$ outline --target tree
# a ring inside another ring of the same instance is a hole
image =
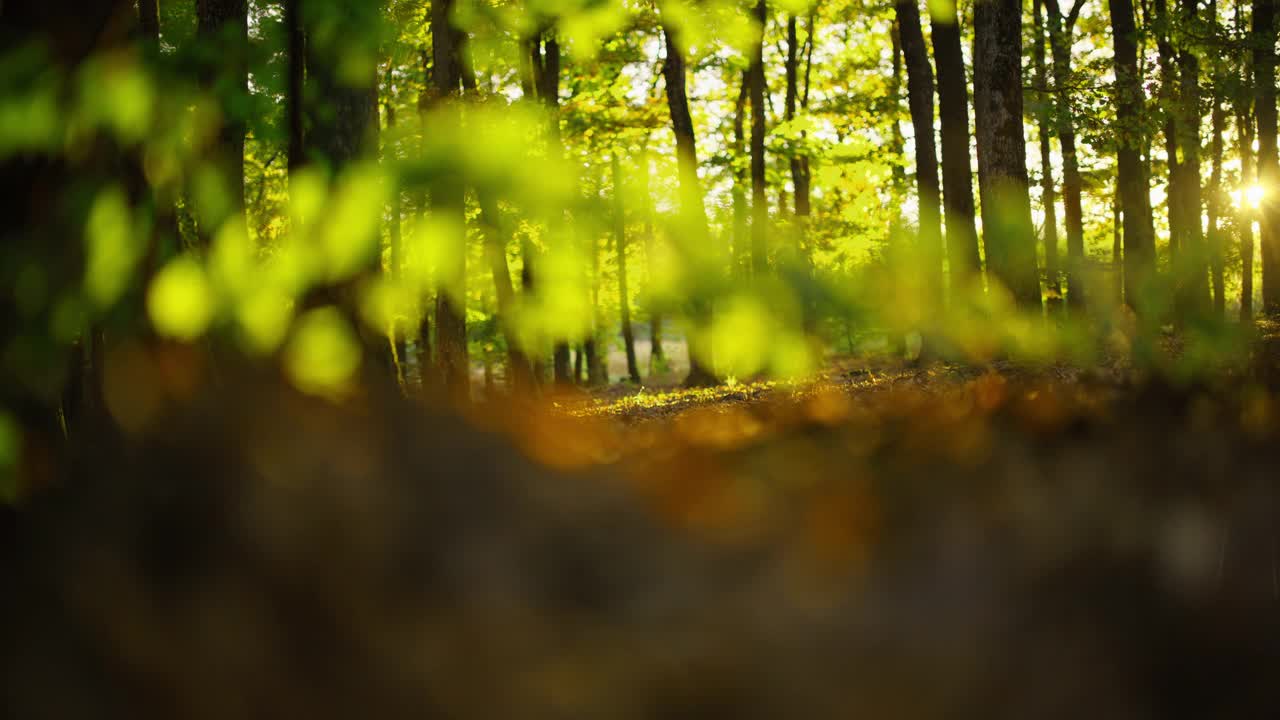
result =
[[[248,0],[196,0],[198,34],[202,49],[209,54],[203,58],[202,81],[205,90],[218,97],[222,115],[218,133],[211,140],[211,145],[205,148],[204,157],[219,185],[217,193],[226,198],[215,205],[206,204],[199,218],[199,228],[202,241],[207,244],[224,222],[243,211],[245,186],[244,167],[246,125],[243,116],[243,100],[248,94]]]
[[[919,242],[921,261],[926,264],[920,269],[922,285],[931,298],[939,298],[942,285],[941,248],[941,215],[937,155],[934,134],[934,88],[932,68],[929,63],[922,31],[917,0],[900,0],[894,4],[907,77],[908,100],[913,130],[917,172],[916,177],[919,202]]]
[[[629,288],[627,273],[627,244],[625,206],[622,193],[623,183],[620,162],[616,150],[609,155],[612,173],[614,206],[613,211],[615,251],[617,264],[621,330],[623,338],[629,378],[638,386],[641,381],[635,348],[634,335],[631,316]]]
[[[1083,278],[1084,256],[1084,242],[1082,192],[1083,185],[1077,153],[1073,98],[1070,83],[1072,72],[1071,61],[1072,32],[1085,0],[1075,0],[1066,17],[1062,17],[1058,0],[1045,0],[1046,20],[1052,60],[1055,106],[1054,118],[1056,123],[1063,169],[1062,195],[1067,246],[1067,303],[1069,308],[1083,308],[1086,303],[1086,289]]]
[[[769,221],[766,180],[765,153],[765,75],[763,57],[764,35],[768,18],[766,0],[757,0],[753,17],[759,25],[760,37],[753,47],[748,72],[749,95],[751,108],[751,135],[750,139],[752,202],[752,233],[751,254],[753,275],[761,279],[768,271],[768,225]]]
[[[1146,174],[1143,167],[1140,151],[1145,142],[1142,124],[1143,102],[1141,79],[1138,68],[1137,31],[1132,0],[1108,0],[1114,47],[1113,61],[1115,74],[1117,169],[1117,193],[1123,220],[1123,245],[1125,302],[1137,310],[1145,310],[1143,295],[1147,291],[1155,269],[1154,245],[1150,222],[1151,208]]]
[[[1257,160],[1258,182],[1263,189],[1260,217],[1262,260],[1262,312],[1269,315],[1280,313],[1280,159],[1277,155],[1277,114],[1276,75],[1276,10],[1274,0],[1255,0],[1253,7],[1253,63],[1258,150]]]
[[[943,200],[945,205],[946,244],[948,251],[953,297],[965,291],[967,286],[979,280],[981,262],[976,228],[970,159],[969,100],[961,40],[960,18],[953,8],[949,16],[942,13],[936,3],[930,3],[931,35],[935,65],[937,69],[942,165]]]
[[[684,55],[675,32],[664,20],[662,27],[665,51],[663,70],[668,107],[676,143],[680,198],[680,210],[685,230],[696,234],[692,242],[707,243],[707,223],[701,188],[697,170],[696,138],[689,106]],[[689,332],[690,370],[684,384],[691,387],[711,385],[718,382],[703,352],[697,346],[693,332]],[[710,312],[704,299],[694,298],[692,306],[695,319],[705,318]]]
[[[448,394],[456,401],[466,401],[470,396],[470,365],[468,355],[465,314],[466,282],[466,253],[464,187],[461,178],[446,176],[438,179],[431,188],[432,202],[436,213],[454,217],[457,235],[447,240],[452,246],[448,252],[441,254],[447,261],[437,270],[436,331],[437,363]],[[438,0],[431,3],[433,70],[434,89],[449,122],[459,122],[455,101],[460,92],[463,79],[460,32],[453,23],[453,0]]]
[[[1041,11],[1041,0],[1033,0],[1033,26],[1034,38],[1031,52],[1036,90],[1035,96],[1037,103],[1036,114],[1041,165],[1041,190],[1044,215],[1043,232],[1045,263],[1045,274],[1049,292],[1051,309],[1061,301],[1062,292],[1058,263],[1058,233],[1055,188],[1053,177],[1051,145],[1051,119],[1054,113],[1053,101],[1047,90],[1048,81],[1044,49],[1044,24]]]
[[[1028,189],[1025,140],[1022,127],[1023,105],[1021,70],[1021,16],[1019,0],[977,0],[974,11],[974,65],[982,71],[975,73],[975,117],[979,183],[986,253],[991,274],[1008,289],[1019,307],[1037,311],[1042,307]]]
[[[1183,314],[1202,314],[1206,308],[1208,299],[1207,287],[1209,254],[1206,249],[1202,220],[1202,201],[1200,147],[1200,130],[1201,120],[1199,80],[1200,67],[1198,58],[1188,39],[1184,39],[1178,53],[1179,82],[1181,90],[1177,114],[1179,147],[1182,157],[1182,181],[1181,204],[1184,215],[1183,224],[1184,241],[1186,248],[1180,285],[1183,297],[1181,301]],[[1197,0],[1180,0],[1180,20],[1190,37],[1198,19]]]

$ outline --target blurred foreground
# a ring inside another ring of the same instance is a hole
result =
[[[992,370],[845,368],[820,384],[786,387],[770,384],[698,391],[672,412],[645,410],[641,395],[610,404],[491,406],[467,417],[425,409],[379,386],[336,405],[255,376],[231,377],[158,410],[129,431],[84,432],[51,482],[5,520],[0,713],[13,718],[442,717],[468,718],[1183,717],[1274,717],[1280,656],[1275,469],[1280,466],[1280,396],[1243,376],[1184,388],[1097,371],[1073,374],[1002,366]]]

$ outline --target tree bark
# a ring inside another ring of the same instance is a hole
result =
[[[1084,243],[1082,197],[1082,181],[1076,147],[1075,127],[1070,84],[1072,32],[1074,24],[1083,6],[1083,0],[1076,0],[1065,19],[1061,15],[1058,0],[1045,0],[1046,18],[1051,53],[1056,110],[1055,117],[1063,168],[1062,195],[1067,247],[1066,279],[1068,308],[1084,308],[1087,296],[1084,278]]]
[[[1269,315],[1280,314],[1280,160],[1277,156],[1277,116],[1276,75],[1276,11],[1275,0],[1255,0],[1253,7],[1253,63],[1258,150],[1257,164],[1259,184],[1263,189],[1260,212],[1262,263],[1262,313]]]
[[[1217,88],[1224,83],[1222,77],[1214,85],[1211,116],[1211,159],[1212,167],[1207,200],[1208,230],[1208,250],[1211,263],[1212,301],[1214,317],[1221,320],[1225,311],[1225,275],[1222,230],[1219,226],[1224,206],[1223,195],[1221,183],[1224,146],[1223,136],[1225,128],[1226,115],[1221,93]]]
[[[305,144],[304,123],[305,111],[303,105],[305,78],[305,34],[299,7],[302,0],[285,0],[284,21],[287,40],[286,118],[287,126],[287,144],[288,166],[291,174],[305,165]]]
[[[1044,212],[1043,237],[1045,260],[1045,274],[1051,311],[1061,304],[1062,288],[1060,277],[1058,249],[1058,232],[1055,187],[1053,177],[1051,146],[1051,120],[1054,114],[1053,99],[1048,90],[1049,83],[1045,59],[1044,43],[1045,27],[1041,10],[1041,0],[1033,0],[1033,19],[1034,41],[1031,53],[1036,87],[1038,140],[1041,163],[1041,200]]]
[[[930,305],[940,297],[942,287],[941,246],[941,213],[937,153],[934,134],[934,81],[922,31],[917,0],[898,0],[895,5],[901,44],[907,75],[908,102],[913,128],[917,171],[916,176],[919,207],[918,238],[920,260],[923,265],[920,270],[924,290],[928,297],[919,299]]]
[[[244,210],[244,157],[247,126],[237,107],[248,92],[248,10],[247,0],[196,0],[197,35],[202,45],[211,52],[216,64],[209,63],[201,70],[201,82],[204,91],[217,96],[222,110],[221,123],[211,145],[203,150],[204,162],[214,169],[227,200],[221,208],[204,208],[198,219],[198,230],[202,244],[208,245],[221,225]]]
[[[768,273],[768,226],[769,222],[764,143],[765,129],[765,77],[763,59],[764,35],[767,23],[767,6],[765,0],[758,0],[753,15],[760,27],[760,38],[753,47],[748,71],[751,112],[750,163],[752,194],[751,254],[753,275],[759,279]]]
[[[1185,248],[1179,280],[1182,314],[1202,315],[1208,307],[1208,275],[1210,255],[1207,251],[1202,224],[1202,201],[1200,147],[1200,128],[1201,122],[1199,76],[1199,60],[1185,38],[1180,44],[1177,59],[1180,76],[1180,93],[1177,117],[1178,146],[1181,153],[1181,196],[1183,244]],[[1184,29],[1190,34],[1198,17],[1197,0],[1181,0],[1180,19]]]
[[[613,210],[615,249],[618,272],[618,283],[620,306],[620,320],[629,377],[633,383],[639,385],[641,380],[635,347],[634,330],[632,324],[627,268],[627,245],[625,207],[623,196],[623,183],[620,162],[615,151],[611,156],[614,205]]]
[[[978,0],[975,5],[974,65],[982,71],[975,73],[975,122],[977,130],[978,169],[984,234],[989,268],[1011,293],[1018,306],[1024,309],[1038,311],[1042,308],[1034,234],[1031,218],[1026,165],[1026,150],[1022,124],[1023,102],[1021,79],[1021,17],[1019,0]]]
[[[734,110],[733,123],[732,167],[733,183],[731,191],[733,218],[733,255],[735,274],[742,277],[749,277],[751,262],[749,210],[747,204],[748,171],[743,165],[742,160],[746,150],[745,117],[750,87],[750,72],[744,72]]]
[[[1181,163],[1178,148],[1177,114],[1175,109],[1177,93],[1177,70],[1175,64],[1175,54],[1169,38],[1169,20],[1165,0],[1154,0],[1154,13],[1157,41],[1157,57],[1160,70],[1159,103],[1163,117],[1162,129],[1164,138],[1168,181],[1166,190],[1169,231],[1169,252],[1171,264],[1174,264],[1183,244],[1183,226],[1185,214],[1182,209],[1183,201]]]
[[[700,183],[697,173],[696,141],[688,99],[685,61],[672,29],[664,22],[663,27],[666,55],[663,70],[669,111],[676,142],[680,196],[680,211],[684,218],[685,227],[698,235],[692,241],[703,243],[707,242],[707,223]],[[697,331],[692,327],[688,335],[690,370],[683,384],[690,387],[713,385],[719,382],[712,371],[708,355],[700,348],[695,336]],[[711,311],[706,301],[696,298],[690,306],[694,321],[707,319]]]
[[[931,5],[931,38],[937,71],[941,145],[943,198],[945,209],[946,242],[950,267],[950,285],[953,298],[958,298],[980,279],[981,261],[976,228],[970,157],[970,134],[967,81],[961,43],[961,30],[958,13],[948,17],[937,14]]]
[[[461,177],[440,177],[431,188],[432,202],[436,213],[454,218],[458,233],[447,241],[453,246],[445,254],[449,261],[437,269],[436,328],[436,346],[438,367],[448,395],[456,402],[467,402],[470,398],[470,372],[465,317],[466,276],[465,197]],[[439,0],[431,3],[433,59],[433,84],[437,97],[445,109],[447,122],[457,122],[456,98],[459,94],[462,80],[459,31],[452,23],[451,17],[454,0]]]
[[[1143,95],[1138,67],[1137,36],[1132,0],[1108,0],[1114,45],[1114,66],[1116,77],[1116,126],[1118,174],[1117,178],[1120,207],[1123,217],[1123,248],[1125,301],[1131,307],[1141,312],[1146,310],[1143,293],[1147,291],[1155,269],[1154,247],[1150,221],[1151,210],[1148,186],[1140,153],[1144,143],[1142,125]]]

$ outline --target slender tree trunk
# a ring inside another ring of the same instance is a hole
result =
[[[560,122],[559,84],[560,80],[561,51],[556,33],[548,27],[534,37],[531,45],[533,73],[532,81],[537,95],[543,103],[549,114],[548,141],[551,152],[559,157],[563,152]],[[574,384],[575,377],[571,376],[569,344],[567,340],[557,340],[553,346],[553,382],[561,387]],[[557,252],[558,248],[552,248],[551,252]],[[526,254],[526,265],[530,259]]]
[[[1209,299],[1208,282],[1210,256],[1206,248],[1203,228],[1200,147],[1200,130],[1201,122],[1199,76],[1199,60],[1186,39],[1182,41],[1177,57],[1180,74],[1180,101],[1177,114],[1178,146],[1182,155],[1181,172],[1181,202],[1183,214],[1183,241],[1186,251],[1183,255],[1180,284],[1182,295],[1182,313],[1200,315],[1206,311]],[[1198,18],[1197,0],[1181,0],[1180,17],[1183,27],[1192,33]]]
[[[529,360],[521,348],[519,334],[515,326],[516,298],[506,252],[508,235],[504,227],[498,206],[491,193],[484,190],[477,190],[480,207],[480,218],[484,230],[485,252],[494,284],[497,301],[497,311],[507,350],[506,355],[508,389],[516,393],[525,394],[534,392],[536,386]]]
[[[751,135],[750,140],[752,195],[752,274],[759,279],[768,273],[768,227],[769,221],[764,144],[765,129],[765,77],[763,59],[763,49],[767,20],[767,6],[765,0],[757,0],[754,13],[755,19],[760,25],[761,36],[753,48],[753,53],[748,71],[751,112]]]
[[[1238,213],[1240,252],[1242,264],[1241,277],[1240,319],[1243,323],[1251,321],[1253,316],[1254,281],[1254,259],[1255,251],[1253,227],[1256,213],[1242,188],[1240,207]],[[1255,165],[1252,147],[1255,136],[1253,118],[1247,106],[1237,116],[1239,152],[1242,183],[1251,183],[1255,173]]]
[[[1025,140],[1022,127],[1023,111],[1021,68],[1021,16],[1019,0],[979,0],[975,5],[974,65],[982,70],[975,73],[975,123],[977,131],[978,167],[984,235],[989,266],[995,277],[1007,287],[1020,308],[1038,311],[1042,306],[1027,179]]]
[[[1122,241],[1123,243],[1121,200],[1121,186],[1117,179],[1112,199],[1112,265],[1114,298],[1117,304],[1124,301],[1124,281]]]
[[[900,33],[896,19],[891,29],[892,57],[892,67],[889,91],[890,115],[893,119],[891,125],[890,142],[894,157],[905,158],[905,141],[900,122],[903,66]],[[907,188],[906,172],[902,164],[894,163],[892,170],[893,189],[896,197],[901,198],[905,196]],[[901,202],[897,202],[892,222],[892,236],[902,227]]]
[[[213,52],[218,64],[205,65],[201,74],[203,89],[218,96],[222,114],[219,130],[208,147],[204,148],[204,159],[215,171],[226,199],[214,207],[204,206],[198,217],[198,231],[202,244],[208,245],[222,224],[244,210],[244,158],[247,127],[240,108],[248,92],[248,8],[246,0],[196,0],[197,34],[203,46]]]
[[[638,195],[644,204],[642,209],[643,223],[642,229],[649,290],[649,311],[651,347],[648,366],[648,373],[652,377],[666,366],[666,358],[662,342],[663,316],[656,306],[658,302],[654,299],[656,283],[654,277],[658,270],[652,216],[652,200],[650,194],[650,176],[649,157],[647,144],[641,149],[640,158]]]
[[[1260,215],[1262,262],[1262,312],[1269,315],[1280,314],[1280,159],[1277,154],[1276,39],[1276,11],[1275,0],[1254,0],[1253,9],[1255,113],[1257,125],[1258,155],[1257,160],[1259,185],[1264,189],[1261,202]]]
[[[1140,151],[1143,146],[1143,94],[1138,66],[1137,33],[1132,0],[1108,0],[1114,44],[1114,65],[1116,81],[1118,192],[1123,220],[1123,253],[1124,267],[1123,280],[1126,303],[1140,311],[1145,309],[1142,294],[1146,292],[1155,270],[1155,255],[1150,220],[1151,210],[1147,178],[1143,168]]]
[[[1184,228],[1186,216],[1181,155],[1179,151],[1178,116],[1178,70],[1176,64],[1176,54],[1170,39],[1170,21],[1165,0],[1154,0],[1154,15],[1157,38],[1157,52],[1160,71],[1159,102],[1163,116],[1163,130],[1168,178],[1167,191],[1167,202],[1169,233],[1169,252],[1172,266],[1180,262],[1177,258],[1183,249],[1185,232]]]
[[[442,177],[431,187],[432,203],[437,214],[453,217],[458,232],[446,241],[452,246],[443,255],[447,260],[437,269],[436,328],[437,364],[448,395],[456,402],[467,402],[470,398],[470,367],[465,322],[466,278],[465,196],[461,177]],[[452,23],[453,0],[439,0],[431,4],[433,59],[433,84],[447,122],[459,122],[456,104],[462,81],[461,56],[459,50],[461,33]]]
[[[920,260],[924,265],[920,270],[924,290],[928,297],[920,299],[930,306],[941,297],[942,284],[941,249],[941,215],[938,166],[934,132],[934,80],[922,31],[917,0],[898,0],[895,5],[901,44],[906,67],[909,109],[912,121],[917,172],[916,176],[919,205],[919,238]]]
[[[747,204],[748,171],[742,161],[746,150],[745,129],[745,116],[750,84],[750,73],[744,72],[735,106],[733,120],[732,172],[733,176],[732,196],[733,216],[733,255],[735,272],[742,277],[749,277],[751,265],[751,255],[749,231],[749,212]]]
[[[1041,190],[1044,215],[1043,234],[1045,261],[1045,274],[1049,298],[1049,306],[1052,311],[1061,304],[1062,292],[1059,267],[1056,198],[1053,176],[1051,146],[1052,118],[1055,113],[1052,97],[1048,90],[1049,85],[1044,46],[1045,35],[1041,9],[1041,0],[1033,0],[1033,18],[1034,42],[1031,53],[1036,87],[1038,137],[1041,160]]]
[[[159,13],[157,0],[138,0],[138,11],[139,23],[143,36],[158,44],[160,37],[160,30]]]
[[[1223,135],[1225,130],[1226,114],[1218,87],[1224,84],[1224,78],[1218,77],[1214,84],[1211,117],[1211,144],[1210,148],[1212,168],[1207,200],[1208,230],[1208,247],[1211,267],[1213,311],[1215,318],[1221,319],[1225,311],[1225,278],[1222,230],[1219,226],[1224,204],[1221,182],[1224,145]]]
[[[666,53],[663,69],[669,110],[676,142],[680,196],[680,211],[687,229],[698,235],[692,241],[702,243],[707,242],[707,221],[697,169],[696,141],[688,99],[685,61],[681,50],[670,27],[663,24]],[[685,380],[685,386],[705,386],[717,383],[707,353],[699,347],[696,338],[696,328],[691,328],[688,334],[690,370]],[[710,314],[709,304],[705,300],[695,299],[690,310],[695,321],[707,319]]]
[[[404,253],[402,231],[402,215],[403,209],[401,188],[392,182],[391,196],[389,212],[390,260],[391,277],[399,284],[403,277]],[[405,360],[407,356],[408,328],[402,326],[400,318],[396,316],[391,329],[396,373],[401,389],[406,386]],[[388,98],[384,105],[385,109],[385,120],[388,131],[393,134],[397,126],[397,116],[394,101]],[[392,155],[394,148],[388,144],[383,147],[384,158],[394,159]],[[391,64],[389,64],[387,75],[388,90],[391,85]]]
[[[288,166],[291,174],[305,165],[305,147],[304,124],[305,110],[303,106],[305,79],[305,34],[299,7],[302,0],[285,0],[284,19],[287,42],[286,115]]]
[[[632,324],[629,287],[627,273],[627,247],[625,207],[623,196],[623,182],[620,162],[615,151],[611,156],[611,163],[614,205],[613,210],[615,249],[618,272],[618,281],[621,327],[629,377],[634,384],[641,384],[641,379],[636,354],[634,332]]]
[[[811,212],[810,177],[808,157],[802,154],[805,135],[802,131],[798,144],[793,145],[789,162],[794,192],[794,260],[798,267],[803,268],[806,278],[812,278],[812,260],[808,247],[808,225]],[[796,118],[798,105],[801,101],[799,83],[799,62],[801,53],[812,45],[814,28],[812,12],[809,19],[808,34],[805,48],[801,48],[798,37],[798,20],[794,14],[789,15],[787,25],[786,89],[785,120],[789,123]],[[815,304],[808,293],[802,293],[802,327],[806,333],[811,334],[816,330],[817,314]],[[807,101],[807,83],[804,97]]]
[[[953,11],[950,16],[939,15],[930,3],[931,17],[931,37],[937,71],[941,145],[943,197],[945,208],[946,242],[949,260],[952,296],[958,298],[980,280],[981,262],[976,228],[970,157],[969,101],[958,14]]]
[[[1072,30],[1083,4],[1083,0],[1076,0],[1064,22],[1057,0],[1045,0],[1046,19],[1052,60],[1055,102],[1055,120],[1063,167],[1062,195],[1067,243],[1067,303],[1069,308],[1084,308],[1086,301],[1086,291],[1084,279],[1084,243],[1082,197],[1083,182],[1079,168],[1072,104],[1073,97],[1070,85]]]

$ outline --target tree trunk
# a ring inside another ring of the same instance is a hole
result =
[[[1023,103],[1021,79],[1021,18],[1019,0],[979,0],[975,5],[974,65],[982,70],[975,73],[975,123],[977,131],[978,169],[984,234],[989,268],[1011,293],[1018,307],[1039,312],[1042,306],[1027,180],[1025,139],[1023,135]]]
[[[1043,236],[1045,260],[1045,272],[1050,310],[1054,310],[1061,304],[1062,290],[1059,272],[1057,211],[1051,152],[1051,119],[1054,115],[1053,100],[1048,90],[1048,76],[1045,59],[1044,42],[1044,24],[1041,11],[1041,0],[1033,0],[1033,20],[1034,42],[1031,53],[1036,87],[1038,137],[1041,160],[1041,182],[1042,204],[1044,213]]]
[[[1120,207],[1123,217],[1123,253],[1124,267],[1123,280],[1126,303],[1140,312],[1146,310],[1143,295],[1154,275],[1155,265],[1154,247],[1150,221],[1151,210],[1147,180],[1140,153],[1143,143],[1143,94],[1138,66],[1137,33],[1132,0],[1108,0],[1114,44],[1114,66],[1116,77],[1116,94],[1117,178]]]
[[[219,190],[227,199],[215,207],[203,207],[198,219],[198,230],[202,244],[208,245],[221,225],[244,210],[244,156],[247,127],[240,108],[248,92],[248,8],[246,0],[196,0],[197,35],[201,44],[211,52],[217,63],[204,66],[201,73],[201,81],[204,91],[217,96],[222,110],[221,123],[211,145],[203,150],[204,162],[213,168],[220,183]]]
[[[619,160],[616,151],[611,156],[614,204],[613,211],[615,246],[618,272],[618,283],[620,307],[620,320],[629,377],[633,383],[640,385],[641,379],[635,350],[634,331],[632,325],[629,288],[627,273],[627,245],[625,208],[622,190],[622,174]]]
[[[1045,0],[1046,17],[1051,53],[1056,111],[1055,118],[1063,168],[1062,196],[1067,244],[1066,276],[1067,280],[1067,303],[1069,308],[1083,308],[1086,303],[1086,291],[1084,277],[1084,243],[1082,197],[1083,184],[1078,161],[1070,85],[1072,30],[1083,4],[1083,0],[1076,0],[1064,22],[1057,0]]]
[[[1276,8],[1274,0],[1255,0],[1253,21],[1254,59],[1253,63],[1258,150],[1257,164],[1259,185],[1264,189],[1261,202],[1260,215],[1262,262],[1262,313],[1269,315],[1280,313],[1280,160],[1277,156],[1277,135],[1276,56]]]
[[[961,30],[958,14],[953,12],[949,17],[937,14],[931,4],[931,37],[937,71],[941,145],[943,197],[945,208],[946,242],[950,267],[950,284],[953,298],[958,298],[980,280],[981,262],[976,228],[970,157],[970,138],[967,83],[961,43]]]
[[[470,398],[470,370],[465,319],[466,275],[465,198],[461,177],[441,177],[431,188],[432,201],[436,214],[454,217],[458,233],[447,240],[452,246],[449,252],[442,254],[449,260],[437,269],[436,328],[436,348],[439,371],[449,397],[456,402],[467,402]],[[447,113],[445,122],[458,122],[456,100],[462,81],[460,46],[460,33],[453,25],[451,19],[454,0],[439,0],[431,4],[433,59],[433,82],[437,97]]]
[[[744,71],[734,110],[733,123],[732,167],[733,183],[731,191],[733,216],[733,257],[736,276],[748,277],[750,273],[751,258],[747,199],[748,173],[742,162],[746,148],[745,131],[745,116],[750,83],[750,73]]]
[[[662,370],[666,364],[666,358],[662,342],[663,315],[657,308],[654,296],[654,275],[657,271],[657,263],[652,214],[652,200],[650,194],[650,171],[647,144],[641,150],[638,196],[644,204],[642,211],[644,248],[649,284],[649,310],[651,346],[648,367],[648,372],[651,377]]]
[[[765,0],[758,0],[753,14],[760,27],[761,36],[754,46],[748,71],[751,112],[751,135],[750,139],[752,200],[752,271],[756,278],[763,278],[768,273],[768,228],[769,220],[764,147],[765,123],[765,77],[763,59],[763,49],[767,20],[767,8]]]
[[[545,28],[534,37],[531,44],[532,81],[537,97],[541,100],[549,115],[548,132],[548,143],[551,153],[558,156],[563,153],[560,125],[559,85],[560,81],[561,53],[557,35],[553,28]],[[569,342],[561,338],[553,344],[553,382],[557,385],[566,387],[575,383],[575,376],[571,374]],[[529,263],[530,257],[526,253],[526,267],[532,267]],[[550,252],[557,252],[558,248],[551,248]]]
[[[941,297],[942,284],[941,249],[941,213],[937,153],[934,134],[934,85],[933,76],[922,31],[917,0],[897,0],[895,7],[907,77],[908,100],[913,130],[917,172],[916,176],[919,205],[919,258],[923,265],[919,270],[926,297],[918,299],[930,306]]]
[[[789,163],[794,193],[794,259],[798,267],[803,269],[806,279],[811,280],[813,272],[811,256],[808,247],[808,227],[811,208],[809,160],[802,152],[805,134],[801,131],[799,143],[792,147]],[[806,82],[804,99],[800,98],[799,77],[799,57],[802,51],[798,38],[797,17],[793,14],[788,17],[787,27],[786,88],[785,118],[788,123],[795,120],[799,103],[807,101],[808,73],[806,68]],[[804,292],[801,299],[802,329],[809,334],[816,332],[817,311],[810,293]],[[808,32],[805,48],[812,48],[814,25],[814,17],[812,12],[809,17]]]
[[[1241,278],[1240,319],[1244,323],[1252,320],[1253,314],[1254,280],[1254,257],[1255,253],[1253,227],[1255,216],[1255,211],[1242,189],[1240,206],[1237,220],[1240,234]],[[1250,182],[1254,176],[1255,163],[1252,147],[1255,135],[1252,115],[1247,106],[1237,116],[1239,152],[1242,182]],[[1246,76],[1248,72],[1247,66],[1245,70]]]
[[[494,284],[499,320],[507,350],[506,355],[508,391],[519,394],[529,394],[534,392],[536,385],[529,360],[521,348],[519,334],[515,325],[516,298],[506,252],[507,236],[497,203],[489,191],[477,190],[480,207],[480,218],[484,230],[485,252]]]
[[[890,144],[894,157],[905,158],[905,140],[899,119],[901,107],[902,81],[902,57],[900,33],[896,19],[891,28],[891,38],[892,66],[889,90],[889,102],[891,122]],[[893,187],[896,199],[904,197],[906,192],[906,174],[902,164],[895,162],[892,168]],[[895,235],[902,225],[901,202],[896,202],[891,235]]]
[[[157,0],[138,0],[138,9],[139,25],[144,37],[155,43],[159,43],[160,35],[160,28],[158,4]]]
[[[1177,116],[1178,147],[1181,153],[1180,204],[1183,212],[1182,227],[1183,249],[1179,279],[1181,314],[1201,315],[1206,311],[1208,303],[1208,272],[1209,254],[1205,245],[1202,223],[1202,201],[1200,147],[1200,128],[1201,122],[1199,76],[1199,59],[1183,39],[1177,58],[1180,75],[1180,93]],[[1181,14],[1182,27],[1192,33],[1197,17],[1197,0],[1181,0]]]
[[[1177,103],[1177,70],[1175,64],[1175,54],[1169,38],[1169,20],[1165,0],[1155,0],[1154,11],[1157,39],[1157,54],[1160,71],[1159,103],[1163,117],[1163,131],[1168,179],[1166,192],[1169,230],[1169,253],[1171,265],[1175,265],[1183,244],[1183,229],[1184,221],[1181,162],[1178,146],[1177,113],[1175,107]]]
[[[1240,202],[1237,212],[1237,222],[1240,246],[1239,250],[1242,262],[1240,307],[1239,318],[1241,322],[1251,322],[1253,314],[1253,272],[1254,242],[1253,231],[1254,213],[1245,191],[1254,178],[1255,166],[1252,147],[1255,136],[1255,127],[1252,109],[1253,100],[1252,77],[1252,53],[1245,49],[1239,57],[1240,73],[1239,90],[1234,99],[1239,160],[1241,168]],[[1236,0],[1234,26],[1238,37],[1245,38],[1248,34],[1242,19],[1242,2]]]
[[[1215,318],[1222,319],[1225,311],[1225,279],[1222,231],[1219,225],[1224,205],[1221,181],[1224,143],[1223,136],[1225,128],[1226,116],[1219,87],[1225,84],[1225,78],[1218,77],[1214,84],[1211,117],[1211,159],[1212,167],[1207,200],[1208,228],[1208,248],[1211,266],[1213,313]]]
[[[403,277],[404,254],[401,217],[403,211],[401,190],[397,183],[392,183],[389,213],[390,259],[391,276],[398,284]],[[405,370],[405,362],[407,351],[408,327],[403,327],[399,317],[395,317],[391,328],[392,342],[397,379],[401,388],[407,387],[407,376]],[[397,116],[394,101],[389,98],[385,103],[385,123],[390,134],[394,134],[397,124]],[[384,159],[396,160],[392,155],[393,147],[388,145],[383,148]],[[389,63],[386,80],[388,89],[391,85],[391,64]]]
[[[304,109],[303,105],[305,78],[305,34],[299,7],[302,0],[285,0],[284,21],[287,40],[286,118],[287,126],[287,144],[288,166],[291,174],[303,166],[305,162]]]
[[[669,110],[676,142],[680,196],[680,211],[684,218],[684,226],[698,235],[692,241],[702,243],[707,242],[707,222],[698,174],[695,135],[688,100],[685,62],[682,51],[675,40],[675,32],[664,22],[663,26],[666,54],[663,70]],[[696,328],[691,328],[687,335],[689,347],[690,371],[684,382],[687,387],[706,386],[718,383],[711,369],[708,354],[700,348],[696,338]],[[706,300],[695,299],[690,307],[694,321],[707,320],[711,312]]]

